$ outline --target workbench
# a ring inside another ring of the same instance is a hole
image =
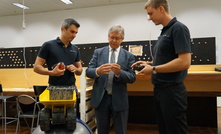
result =
[[[188,95],[188,112],[187,110],[188,125],[194,126],[217,127],[217,97],[221,96],[221,72],[214,71],[216,67],[221,67],[221,65],[191,65],[190,70],[189,68],[187,77],[184,82],[186,86]],[[151,82],[151,75],[140,75],[140,74],[136,76],[136,81],[132,84],[128,84],[129,103],[130,107],[129,116],[129,123],[141,123],[156,124],[155,114],[154,110],[153,101],[153,86]],[[4,95],[17,96],[21,94],[26,94],[34,96],[34,92],[33,88],[20,88],[23,87],[21,83],[25,83],[21,77],[19,80],[17,74],[22,75],[22,69],[17,69],[11,70],[3,69],[5,70],[0,70],[2,75],[1,80],[3,87]],[[33,70],[28,69],[27,72],[29,79],[31,85],[47,85],[47,77],[34,73]],[[80,85],[80,78],[76,77],[77,81],[77,85]],[[17,84],[19,88],[16,89],[16,84]],[[77,87],[80,89],[80,86]]]
[[[191,65],[188,71],[188,74],[184,82],[187,90],[188,98],[188,106],[187,115],[188,125],[192,126],[217,127],[217,97],[221,96],[221,72],[215,71],[215,67],[221,67],[221,65]],[[153,101],[153,86],[151,82],[151,75],[137,75],[135,83],[131,84],[128,84],[129,102],[130,107],[129,112],[129,123],[140,123],[155,124],[156,122]]]

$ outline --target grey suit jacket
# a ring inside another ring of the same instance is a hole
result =
[[[134,71],[132,70],[130,66],[135,62],[135,56],[129,52],[122,48],[121,47],[119,54],[117,64],[121,65],[120,75],[118,78],[114,76],[113,81],[112,95],[112,99],[113,109],[116,111],[120,111],[128,109],[129,105],[128,102],[127,83],[132,83],[136,80],[136,75]],[[95,108],[97,108],[99,105],[102,99],[105,92],[106,83],[108,78],[108,75],[101,75],[97,77],[95,72],[97,67],[98,67],[104,64],[108,63],[109,52],[109,48],[107,45],[106,47],[100,48],[95,50],[92,59],[91,59],[87,69],[86,70],[86,76],[95,80],[93,87],[92,95],[91,100],[91,106]]]

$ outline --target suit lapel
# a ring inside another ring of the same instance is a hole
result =
[[[105,63],[109,63],[109,47],[107,47],[109,46],[105,47],[102,55],[105,59]]]
[[[118,59],[117,63],[121,65],[121,64],[125,59],[125,54],[122,49],[121,47],[118,57]]]

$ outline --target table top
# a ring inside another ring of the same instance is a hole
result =
[[[3,88],[3,92],[32,92],[35,90],[32,88]]]
[[[34,91],[34,89],[32,88],[3,88],[3,94],[6,96],[18,96],[24,94],[29,95],[33,97],[35,96]]]

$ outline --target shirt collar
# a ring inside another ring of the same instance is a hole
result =
[[[116,52],[119,52],[120,48],[120,45],[116,50]],[[109,53],[112,49],[109,44]]]
[[[177,20],[175,16],[164,28],[163,26],[163,29],[171,27],[173,24],[177,22]]]
[[[57,37],[56,40],[58,45],[62,46],[63,48],[64,46],[64,45],[62,41],[61,41],[59,37]],[[69,43],[68,47],[72,46],[71,45],[71,43]]]

